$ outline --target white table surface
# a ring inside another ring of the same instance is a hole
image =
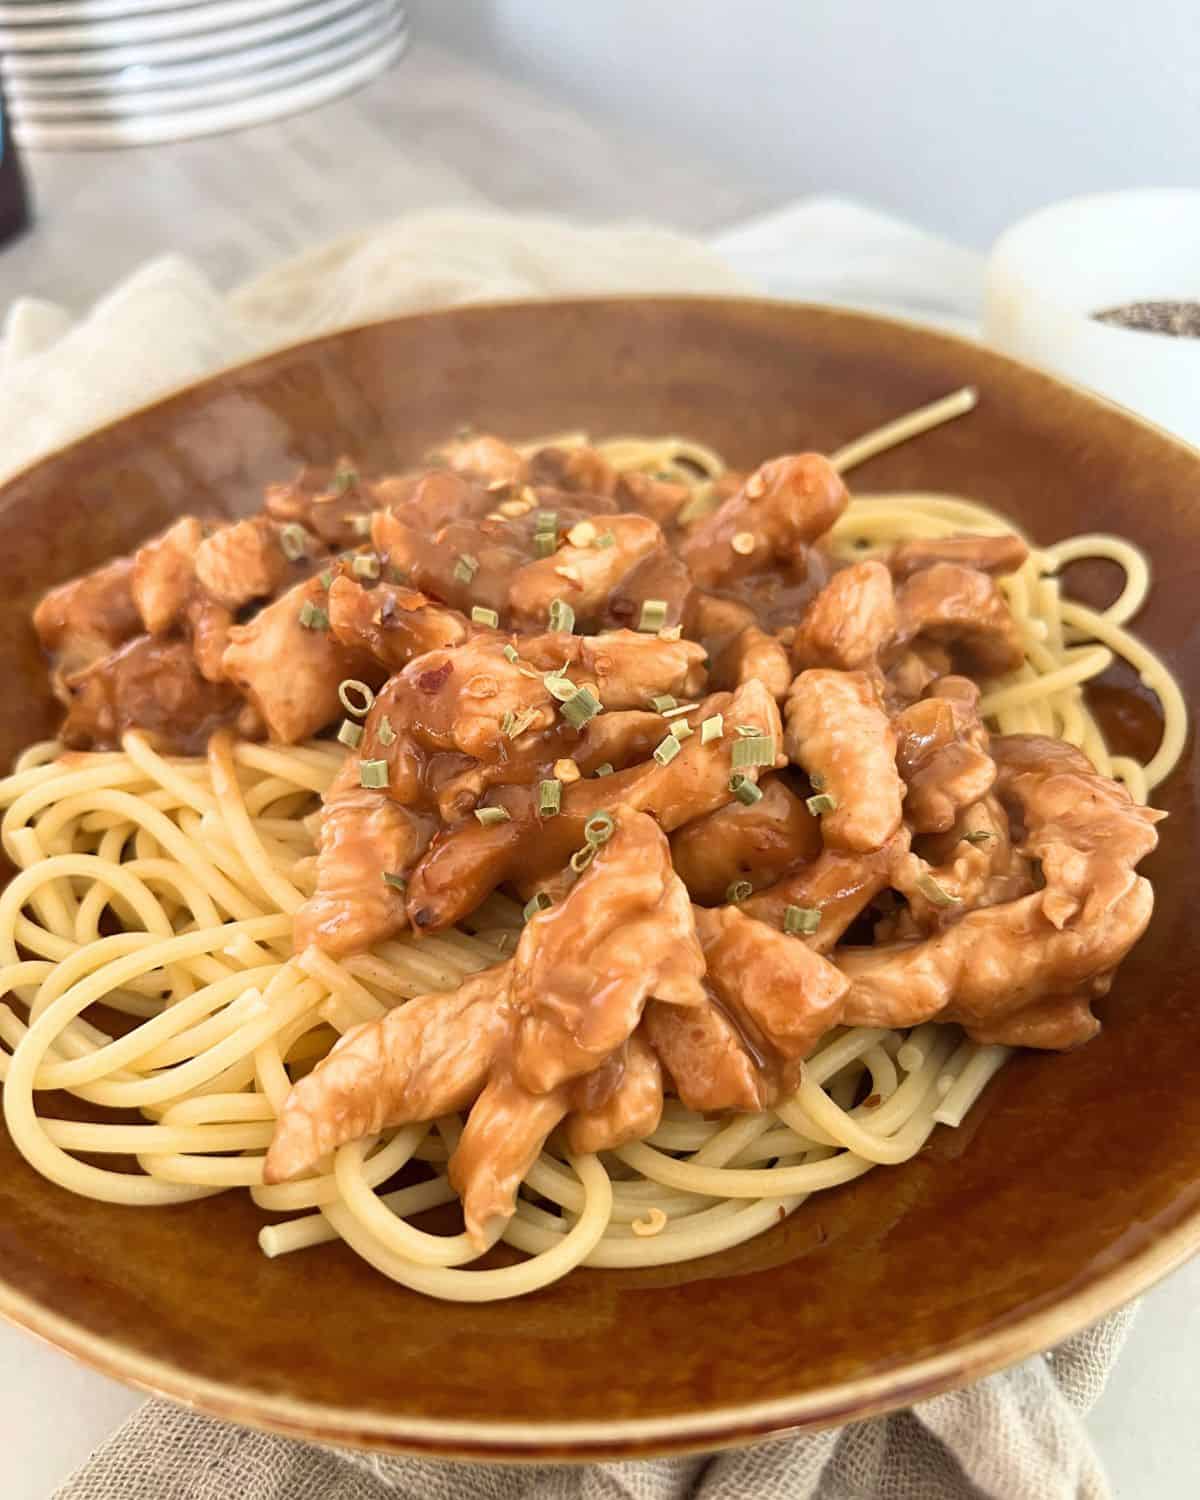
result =
[[[597,218],[638,217],[708,232],[770,208],[760,193],[706,167],[600,131],[571,111],[419,42],[398,68],[356,95],[301,116],[240,134],[129,152],[37,154],[29,159],[40,218],[37,229],[0,255],[0,308],[21,292],[48,297],[79,310],[150,255],[170,249],[187,251],[222,285],[232,285],[277,258],[338,233],[419,207],[483,202]],[[1194,1500],[1200,1493],[1200,1268],[1197,1261],[1147,1296],[1114,1377],[1089,1422],[1120,1500]],[[15,1328],[0,1324],[0,1497],[4,1500],[42,1500],[140,1402],[140,1396],[82,1367]],[[972,313],[971,266],[953,247],[929,247],[951,299],[927,313],[951,323]],[[739,239],[748,270],[761,269],[779,292],[788,293],[788,257],[757,231]],[[837,285],[832,276],[825,295],[841,291],[861,302],[874,301],[871,284]],[[864,221],[864,251],[856,267],[867,275],[875,255],[871,226]]]

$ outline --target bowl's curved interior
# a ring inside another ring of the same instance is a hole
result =
[[[1066,1331],[1052,1310],[1103,1280],[1102,1304],[1141,1288],[1163,1243],[1170,1261],[1200,1241],[1200,1026],[1195,793],[1191,752],[1159,799],[1172,813],[1149,869],[1160,893],[1155,921],[1102,1006],[1103,1036],[1074,1055],[1021,1055],[999,1077],[962,1130],[938,1132],[916,1159],[821,1196],[759,1240],[707,1261],[642,1272],[585,1272],[513,1305],[440,1305],[386,1283],[345,1248],[331,1246],[270,1262],[255,1245],[261,1216],[242,1192],[172,1210],[136,1211],[74,1198],[34,1174],[0,1133],[0,1306],[115,1371],[239,1416],[331,1438],[480,1452],[550,1451],[544,1424],[586,1424],[583,1452],[629,1449],[630,1420],[653,1448],[674,1443],[684,1417],[693,1442],[862,1412],[865,1380],[878,1401],[897,1404],[994,1364],[1004,1330],[1010,1357]],[[44,587],[125,548],[182,511],[237,510],[300,461],[354,452],[368,468],[416,458],[464,420],[520,438],[584,424],[596,433],[681,431],[713,443],[740,465],[789,449],[831,447],[967,382],[982,391],[977,412],[869,463],[853,476],[859,490],[928,487],[970,494],[1012,514],[1043,542],[1084,530],[1118,530],[1151,552],[1157,584],[1139,627],[1194,693],[1200,685],[1194,598],[1200,456],[1123,413],[967,343],[860,315],[770,304],[677,299],[466,309],[353,330],[225,374],[97,433],[18,478],[0,496],[0,584],[9,603],[0,626],[0,761],[54,725],[56,717],[27,618]],[[1120,683],[1108,694],[1134,732],[1148,711]],[[749,1409],[770,1401],[775,1414],[752,1423]],[[942,1360],[933,1376],[913,1371],[935,1354]]]

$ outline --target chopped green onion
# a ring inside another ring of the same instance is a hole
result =
[[[652,697],[650,701],[652,709],[661,715],[678,706],[677,701],[672,695],[666,694]]]
[[[677,624],[672,626],[663,628],[658,631],[658,638],[664,641],[675,642],[680,640],[682,636],[682,625]]]
[[[354,557],[352,564],[352,571],[356,577],[372,580],[376,580],[380,577],[381,565],[378,556],[373,553]]]
[[[557,541],[556,532],[536,532],[533,539],[535,554],[539,559],[549,558],[556,552]]]
[[[827,793],[818,793],[806,799],[806,805],[810,813],[814,816],[819,816],[825,813],[835,811],[838,805],[836,798]]]
[[[614,546],[616,541],[615,535],[611,530],[598,535],[592,543],[592,547],[603,550]]]
[[[653,757],[661,766],[666,766],[680,753],[681,745],[678,739],[672,734],[668,734],[653,751]]]
[[[302,627],[313,630],[327,630],[329,626],[329,618],[327,612],[306,599],[299,612],[299,622]]]
[[[676,717],[679,715],[688,713],[698,707],[698,703],[693,702],[691,703],[679,704],[674,708],[666,711],[663,716],[668,719]]]
[[[389,746],[394,743],[397,737],[389,717],[384,715],[379,724],[377,731],[378,739],[382,745]]]
[[[465,584],[470,584],[479,568],[479,563],[477,558],[470,554],[461,554],[457,560],[453,572],[454,579]]]
[[[686,719],[678,719],[671,725],[670,732],[677,740],[683,741],[690,737],[694,732],[692,726],[688,723]]]
[[[334,576],[332,570],[323,570],[319,576],[319,581],[322,587],[327,591],[331,586]]]
[[[578,874],[582,873],[594,860],[598,851],[598,846],[593,844],[585,844],[572,855],[569,863],[572,870]]]
[[[998,837],[995,833],[987,830],[976,830],[963,835],[963,841],[976,846],[981,845]]]
[[[283,527],[280,533],[280,543],[285,556],[290,561],[298,561],[307,554],[308,534],[302,526],[296,523],[289,523]]]
[[[736,734],[742,738],[748,738],[758,735],[762,732],[759,727],[752,725],[740,724],[735,726]]]
[[[639,621],[637,629],[642,632],[657,633],[666,623],[668,607],[666,601],[658,599],[649,599],[642,602]]]
[[[613,774],[615,769],[612,763],[606,762],[598,766],[595,770],[593,774],[596,778],[607,776]]]
[[[701,743],[705,744],[723,737],[724,727],[723,714],[715,714],[705,719],[701,725]]]
[[[756,783],[742,773],[737,773],[730,777],[729,789],[736,799],[744,805],[749,806],[762,799],[763,793]]]
[[[587,843],[599,846],[607,842],[612,836],[616,827],[616,821],[610,813],[601,811],[589,818],[585,824],[584,832]]]
[[[343,494],[358,483],[358,474],[354,468],[347,466],[336,469],[333,481],[333,489],[336,494]]]
[[[365,716],[373,706],[375,695],[371,688],[365,683],[356,679],[345,679],[338,685],[338,698],[346,712],[360,718]]]
[[[732,881],[725,891],[726,900],[732,903],[738,903],[746,899],[753,894],[754,887],[750,881],[744,879]]]
[[[769,767],[774,765],[776,752],[774,736],[757,733],[749,737],[741,739],[734,743],[731,754],[731,762],[734,769],[750,767]]]
[[[541,509],[534,512],[534,533],[556,532],[558,528],[558,515],[557,511]]]
[[[475,606],[471,608],[470,617],[473,623],[497,628],[499,624],[499,616],[496,610],[480,606]]]
[[[560,712],[574,728],[580,729],[601,711],[602,707],[600,702],[588,688],[580,687],[573,696],[561,705]]]
[[[509,643],[503,649],[503,654],[506,660],[513,664],[517,664],[520,660],[519,653],[513,644]]]
[[[562,783],[556,779],[546,779],[539,782],[539,814],[544,817],[557,815],[561,811]]]
[[[812,787],[817,791],[821,791],[825,783],[824,776],[818,772],[812,772],[809,777]]]
[[[538,710],[531,708],[526,708],[515,712],[509,711],[502,716],[501,723],[501,732],[506,738],[516,739],[534,724],[538,717]]]
[[[360,784],[365,788],[377,789],[386,788],[389,783],[388,762],[383,759],[363,760],[359,766],[360,774]]]
[[[821,911],[816,908],[807,908],[789,904],[785,907],[783,929],[786,934],[810,936],[817,931],[821,921]]]
[[[511,816],[506,808],[498,806],[489,806],[474,809],[474,816],[482,826],[487,827],[510,821]]]
[[[553,898],[545,891],[538,891],[526,904],[523,910],[523,918],[526,923],[537,914],[550,908],[553,904]]]
[[[575,625],[575,612],[571,605],[561,598],[555,598],[551,604],[549,612],[549,628],[551,632],[573,633]]]
[[[923,871],[918,877],[915,883],[918,890],[936,906],[943,908],[955,905],[961,904],[962,898],[952,894],[943,888],[934,877]]]
[[[386,871],[382,874],[383,882],[390,887],[402,893],[406,892],[408,883],[406,877],[400,874]]]
[[[365,537],[369,535],[371,530],[371,516],[366,513],[349,517],[349,523],[354,534],[360,537]]]
[[[339,742],[350,748],[357,748],[361,743],[363,736],[363,730],[360,725],[349,719],[344,719],[336,736]]]
[[[574,696],[577,687],[568,677],[555,673],[549,673],[543,679],[544,686],[549,694],[560,702],[565,702]]]

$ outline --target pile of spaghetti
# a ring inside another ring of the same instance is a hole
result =
[[[268,1257],[302,1251],[339,1237],[396,1282],[441,1298],[483,1300],[530,1293],[578,1266],[641,1267],[691,1260],[747,1241],[792,1212],[811,1194],[914,1156],[938,1124],[958,1126],[1010,1050],[968,1041],[954,1025],[834,1028],[807,1061],[796,1094],[763,1113],[707,1118],[670,1099],[652,1136],[599,1155],[573,1156],[555,1133],[527,1175],[503,1241],[524,1256],[492,1255],[484,1269],[462,1269],[478,1253],[464,1234],[430,1234],[413,1222],[420,1213],[456,1199],[445,1169],[463,1126],[453,1115],[342,1146],[310,1176],[268,1186],[263,1162],[286,1096],[349,1028],[500,961],[523,924],[520,905],[495,893],[460,927],[430,936],[402,935],[346,959],[292,947],[293,915],[311,890],[316,814],[347,752],[334,740],[284,747],[216,737],[205,756],[164,756],[133,730],[117,752],[65,753],[53,742],[31,747],[0,787],[4,850],[18,872],[0,897],[0,1066],[8,1131],[36,1170],[74,1193],[122,1205],[163,1206],[244,1188],[269,1218],[258,1238]],[[1186,728],[1182,696],[1166,669],[1127,629],[1150,587],[1146,560],[1133,545],[1111,536],[1080,536],[1039,550],[1001,583],[1025,647],[1021,670],[988,684],[979,709],[994,730],[1061,737],[1142,802],[1178,760]],[[855,497],[831,535],[834,554],[858,562],[908,539],[1012,532],[1011,523],[965,498],[911,493]],[[1164,736],[1148,764],[1109,753],[1083,691],[1117,656],[1127,661],[1162,704]],[[719,457],[690,441],[618,439],[598,447],[616,469],[671,476],[695,488],[698,514],[722,469]],[[1092,556],[1120,564],[1126,581],[1114,603],[1098,612],[1061,596],[1058,575],[1066,564]],[[840,471],[969,408],[974,398],[964,392],[833,455]],[[52,1109],[59,1089],[92,1106],[93,1124],[57,1118]]]

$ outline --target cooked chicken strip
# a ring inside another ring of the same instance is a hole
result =
[[[366,480],[353,460],[344,456],[333,465],[306,465],[289,482],[269,484],[264,491],[264,508],[267,515],[281,524],[294,523],[301,525],[330,548],[343,548],[361,543],[369,532],[370,512],[386,504],[381,488]]]
[[[54,658],[56,679],[74,675],[141,632],[142,624],[132,593],[133,560],[121,558],[46,592],[33,612],[33,625],[44,650]]]
[[[652,553],[665,547],[661,530],[649,517],[628,513],[609,516],[604,519],[604,531],[615,539],[610,546],[573,545],[568,538],[549,556],[530,562],[526,551],[508,587],[506,600],[512,625],[517,629],[536,630],[545,628],[552,602],[560,597],[574,609],[578,628],[592,628],[600,623],[613,591],[634,566]]]
[[[896,768],[896,737],[870,678],[864,673],[810,669],[797,676],[787,699],[785,746],[791,759],[804,767],[818,791],[832,799],[832,806],[821,814],[824,839],[828,847],[863,853],[884,846],[897,830],[901,819],[904,788]]]
[[[204,526],[196,516],[184,516],[158,537],[143,545],[134,555],[131,584],[133,599],[146,631],[153,635],[161,635],[183,621],[196,589],[195,555],[204,537]]]
[[[938,539],[922,538],[898,544],[889,553],[887,561],[893,577],[901,581],[938,563],[952,563],[996,575],[1003,575],[1016,571],[1028,559],[1028,548],[1024,541],[1013,532],[994,536],[974,535],[952,536]]]
[[[929,695],[906,709],[892,721],[897,740],[896,764],[908,790],[903,815],[915,833],[941,833],[951,828],[962,810],[980,801],[991,790],[997,771],[988,749],[988,735],[978,715],[979,688],[967,678],[949,676],[932,685]]]
[[[905,642],[921,637],[951,646],[972,670],[988,678],[1016,670],[1025,659],[1018,628],[994,579],[980,571],[953,563],[939,563],[913,574],[897,591],[898,639]]]
[[[680,552],[699,588],[713,588],[778,560],[794,563],[802,559],[803,549],[828,531],[847,505],[848,495],[842,480],[824,456],[812,453],[773,459],[751,474],[739,491],[711,515],[694,526],[680,544]]]
[[[797,631],[793,652],[795,668],[820,667],[853,670],[871,668],[896,633],[897,619],[895,598],[890,574],[881,562],[864,561],[839,570],[811,602]]]
[[[439,446],[437,455],[454,471],[485,482],[500,485],[514,485],[522,483],[527,476],[528,468],[526,461],[516,449],[498,437],[488,434],[471,434]]]
[[[570,492],[579,492],[608,497],[614,496],[629,476],[621,476],[596,449],[586,445],[564,448],[551,445],[538,450],[529,461],[529,479],[535,486],[548,486]]]
[[[540,672],[566,672],[576,683],[593,682],[606,710],[644,708],[654,696],[669,695],[684,703],[703,691],[705,682],[705,651],[698,643],[686,640],[668,641],[632,630],[617,630],[591,637],[558,632],[515,639],[521,658]]]
[[[785,697],[791,684],[793,675],[787,651],[779,639],[753,624],[742,630],[716,658],[713,668],[713,685],[720,688],[734,688],[747,681],[758,679],[777,700]]]
[[[578,1101],[565,1126],[570,1150],[580,1154],[614,1149],[652,1134],[660,1123],[663,1104],[663,1081],[661,1064],[653,1048],[643,1035],[644,1023],[627,1041],[619,1056],[619,1080],[607,1097],[596,1103]],[[577,1094],[590,1080],[584,1079],[573,1092]]]
[[[1007,815],[994,794],[963,810],[948,832],[920,839],[919,850],[897,860],[890,874],[890,885],[906,899],[904,936],[923,935],[959,919],[965,911],[1017,899],[1032,892],[1034,883],[1032,862],[1012,848]]]
[[[393,673],[426,651],[455,648],[465,642],[472,630],[462,613],[431,601],[422,592],[382,581],[369,590],[351,576],[334,576],[328,592],[327,609],[333,638],[346,647],[369,653],[383,666]]]
[[[193,559],[196,580],[210,599],[233,612],[255,599],[270,597],[291,577],[301,564],[290,563],[284,553],[280,538],[280,529],[269,517],[259,516],[215,529],[196,546]],[[312,557],[322,555],[325,549],[312,537]]]
[[[766,1107],[771,1093],[759,1060],[752,1055],[742,1035],[725,1010],[711,997],[702,1006],[682,1008],[650,1003],[646,1010],[644,1029],[681,1102],[688,1108],[701,1112],[728,1110],[757,1111]]]
[[[455,520],[480,518],[493,511],[500,497],[484,485],[449,469],[386,477],[373,486],[376,513],[371,516],[371,534],[377,547],[386,554],[389,523],[386,519],[390,511],[393,520],[420,531],[435,532]]]
[[[734,801],[707,816],[690,821],[671,835],[673,863],[695,901],[714,906],[728,900],[730,884],[744,879],[759,889],[770,885],[790,869],[817,856],[822,844],[820,822],[809,812],[803,798],[794,793],[780,776],[772,773],[759,780],[763,798],[749,806]]]
[[[338,685],[348,677],[378,683],[380,672],[370,657],[341,645],[328,631],[326,591],[318,577],[294,587],[259,612],[248,624],[232,626],[222,663],[226,676],[245,693],[263,718],[273,739],[290,744],[310,737],[339,716]]]
[[[674,525],[679,513],[692,498],[692,489],[688,484],[633,471],[621,475],[617,493],[619,498],[628,503],[629,507],[649,516],[665,529]]]
[[[435,531],[425,522],[405,521],[392,510],[375,513],[372,524],[372,541],[376,548],[412,587],[467,614],[473,606],[494,609],[505,622],[509,590],[518,571],[527,564],[532,553],[527,527],[504,519],[452,519]]]

